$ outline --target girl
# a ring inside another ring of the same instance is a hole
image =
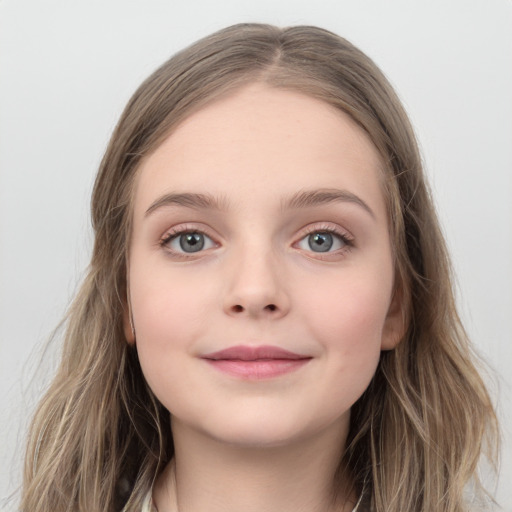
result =
[[[464,490],[472,483],[472,497],[480,494],[476,465],[485,447],[493,458],[496,428],[494,412],[455,308],[448,257],[422,170],[419,153],[409,121],[389,83],[369,58],[337,35],[312,27],[278,28],[260,25],[238,25],[213,34],[173,57],[144,82],[127,105],[101,164],[91,202],[96,241],[89,272],[69,313],[61,366],[35,417],[28,446],[21,511],[59,511],[303,511],[456,512],[468,509]]]

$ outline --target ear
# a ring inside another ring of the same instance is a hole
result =
[[[405,335],[407,328],[407,317],[404,296],[404,291],[403,286],[399,285],[395,287],[395,288],[385,321],[382,333],[381,350],[385,351],[394,349],[398,345]]]
[[[129,345],[135,345],[135,330],[133,322],[133,318],[131,308],[130,300],[128,295],[130,291],[127,291],[127,297],[124,304],[123,311],[123,327],[124,333],[126,340]]]

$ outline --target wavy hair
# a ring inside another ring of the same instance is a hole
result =
[[[487,446],[491,461],[496,457],[497,424],[491,401],[476,366],[477,361],[457,314],[448,255],[424,175],[416,140],[407,115],[390,84],[371,59],[346,40],[323,29],[305,26],[282,29],[267,25],[243,24],[224,29],[190,46],[167,61],[142,84],[129,101],[112,136],[97,176],[92,199],[92,218],[95,240],[91,263],[85,279],[67,315],[64,345],[60,366],[34,417],[29,437],[20,510],[24,512],[89,512],[138,511],[156,478],[174,454],[169,415],[148,386],[141,371],[135,348],[126,342],[122,323],[126,311],[128,247],[130,243],[133,185],[141,160],[154,151],[182,120],[206,104],[249,83],[260,82],[272,87],[296,91],[321,100],[349,115],[367,133],[380,153],[383,164],[384,185],[395,257],[396,293],[401,294],[406,334],[395,350],[383,352],[375,375],[368,389],[353,407],[347,447],[339,468],[347,468],[358,493],[364,492],[367,509],[376,512],[466,512],[465,485],[476,479],[478,458]]]

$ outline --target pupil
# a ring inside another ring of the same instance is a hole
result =
[[[180,246],[183,251],[188,252],[196,252],[201,250],[204,246],[204,236],[198,233],[189,233],[180,236]]]
[[[318,252],[325,252],[329,251],[332,247],[333,243],[333,236],[329,233],[316,233],[309,235],[308,242],[309,246],[313,251]]]

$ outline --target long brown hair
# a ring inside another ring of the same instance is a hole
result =
[[[351,425],[342,467],[348,468],[358,492],[364,492],[369,510],[380,512],[461,512],[467,508],[462,495],[467,482],[476,478],[477,463],[484,446],[496,447],[496,420],[489,396],[475,366],[476,361],[456,311],[449,260],[425,178],[413,130],[397,96],[382,73],[368,57],[344,39],[316,27],[279,28],[246,23],[224,29],[192,45],[166,62],[141,85],[129,102],[113,134],[97,176],[92,199],[92,219],[96,240],[87,276],[68,313],[61,365],[33,420],[27,452],[21,511],[39,512],[140,510],[142,500],[174,453],[168,413],[153,395],[142,374],[135,349],[125,341],[122,316],[126,313],[126,280],[134,177],[142,159],[156,149],[178,123],[205,104],[248,83],[259,82],[313,96],[347,113],[369,134],[384,162],[384,183],[396,264],[396,293],[401,294],[407,331],[397,349],[382,353],[378,369],[368,389],[352,408]]]

